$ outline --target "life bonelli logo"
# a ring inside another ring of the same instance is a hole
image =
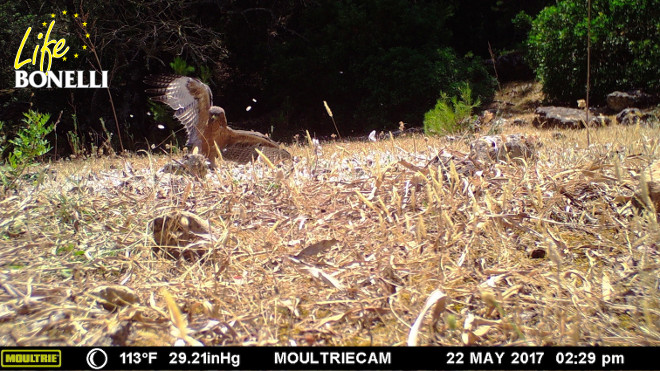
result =
[[[98,56],[88,26],[88,17],[77,13],[71,14],[64,10],[60,12],[42,16],[43,20],[39,26],[27,28],[18,48],[14,62],[15,76],[15,88],[108,88],[108,71],[102,70],[77,70],[71,69],[53,70],[54,60],[60,60],[54,63],[58,66],[75,65],[80,66],[79,60],[92,55],[98,62]],[[55,29],[61,29],[72,28],[66,34],[78,36],[70,47],[65,37],[58,38]]]

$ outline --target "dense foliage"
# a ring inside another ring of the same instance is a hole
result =
[[[596,102],[603,101],[607,93],[616,90],[643,89],[650,91],[660,91],[660,11],[660,0],[615,0],[613,1],[592,1],[591,42],[591,95]],[[562,0],[540,12],[534,21],[528,38],[529,54],[546,93],[551,100],[563,102],[570,102],[585,96],[587,68],[587,0]]]
[[[511,21],[522,15],[529,17],[535,15],[546,6],[554,4],[556,0],[471,0],[469,1],[455,1],[453,16],[447,20],[447,29],[451,30],[452,36],[450,46],[460,54],[473,53],[484,58],[489,58],[488,43],[495,53],[522,48],[531,27],[530,22]]]
[[[339,125],[347,125],[351,130],[396,127],[399,121],[421,123],[424,112],[432,107],[442,90],[450,90],[463,80],[471,80],[476,86],[477,95],[488,96],[492,93],[492,84],[480,60],[460,57],[447,45],[450,39],[445,23],[451,14],[451,3],[445,1],[369,0],[356,2],[328,0],[316,8],[307,10],[293,19],[301,32],[277,47],[270,70],[272,95],[277,101],[289,101],[299,113],[322,117],[323,111],[320,102],[325,99],[331,104]]]

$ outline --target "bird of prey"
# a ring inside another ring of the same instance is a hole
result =
[[[164,103],[175,110],[174,115],[185,127],[188,138],[187,145],[197,148],[200,153],[208,159],[213,167],[218,156],[218,148],[224,159],[245,163],[257,155],[255,149],[260,149],[267,157],[287,159],[292,157],[286,150],[280,148],[278,144],[262,134],[254,131],[235,130],[228,127],[224,108],[213,106],[211,88],[196,78],[174,75],[150,75],[145,78],[144,83],[156,87],[145,91],[150,94],[155,94],[150,98],[155,101]]]

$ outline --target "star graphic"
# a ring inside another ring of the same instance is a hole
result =
[[[67,11],[65,10],[61,12],[63,13],[61,14],[66,15]]]
[[[85,27],[87,26],[87,22],[83,22],[82,24],[84,28]]]
[[[41,24],[45,27],[47,24],[48,23],[44,22]]]
[[[76,12],[74,15],[74,18],[78,18],[78,14]]]
[[[62,61],[66,61],[67,58],[65,56],[61,58],[64,60]]]
[[[88,46],[84,45],[82,46],[83,50],[86,50],[88,48],[86,47]]]
[[[76,52],[74,55],[74,58],[78,58],[78,54]]]
[[[56,14],[55,16],[55,13],[52,13],[51,16],[51,18],[55,18]]]
[[[90,36],[90,35],[88,32],[85,36],[87,37],[85,38],[89,38]]]

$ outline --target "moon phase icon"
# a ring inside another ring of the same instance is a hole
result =
[[[103,368],[107,364],[108,358],[106,353],[102,349],[98,348],[94,348],[89,351],[87,355],[86,360],[90,368],[97,370]],[[95,362],[95,355],[100,352],[100,355],[96,357],[98,361],[99,360],[103,361],[99,363]]]

